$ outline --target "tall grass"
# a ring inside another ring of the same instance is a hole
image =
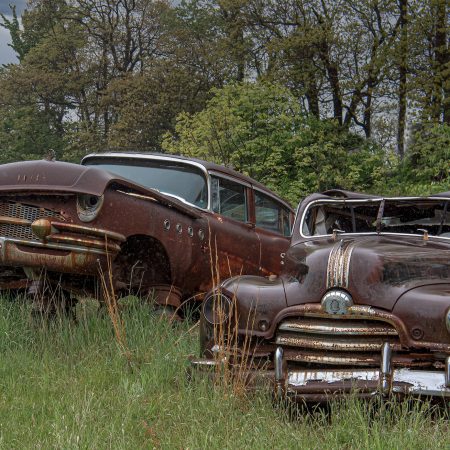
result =
[[[153,315],[151,308],[130,300],[121,313],[128,348],[133,356],[132,371],[114,334],[114,328],[108,315],[99,316],[92,302],[82,302],[77,309],[78,323],[57,318],[52,323],[31,320],[28,304],[4,299],[0,302],[0,448],[127,448],[172,448],[176,449],[219,448],[444,448],[450,447],[450,432],[444,409],[435,410],[426,403],[420,402],[381,405],[362,403],[352,398],[343,403],[331,404],[330,411],[318,410],[312,413],[288,411],[274,407],[268,394],[258,393],[245,397],[235,395],[223,385],[215,386],[201,376],[188,381],[186,371],[188,354],[197,352],[197,329],[189,322],[173,324]]]

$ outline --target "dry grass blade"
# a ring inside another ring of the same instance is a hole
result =
[[[214,332],[214,357],[216,361],[214,377],[214,382],[216,386],[221,387],[227,392],[231,389],[232,395],[239,397],[245,397],[248,391],[249,373],[249,368],[253,366],[253,358],[251,350],[252,341],[248,336],[242,337],[239,333],[239,322],[236,292],[238,288],[239,284],[237,285],[230,304],[224,301],[220,291],[221,282],[220,277],[220,268],[216,244],[215,258],[211,257],[213,284],[213,288],[216,293],[214,296],[213,310],[215,319]],[[253,327],[254,315],[250,314],[245,328]],[[229,277],[233,276],[228,261]],[[242,275],[242,267],[239,275]],[[255,312],[255,307],[251,309]]]
[[[121,352],[125,357],[130,367],[132,367],[132,354],[128,347],[126,337],[126,331],[124,323],[121,316],[116,294],[114,288],[112,267],[109,255],[107,255],[107,269],[106,274],[101,266],[99,266],[99,274],[102,290],[102,299],[106,305],[109,317],[113,326],[114,335]]]

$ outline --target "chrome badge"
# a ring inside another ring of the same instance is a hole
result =
[[[346,291],[334,289],[326,293],[322,299],[321,304],[322,309],[329,314],[339,315],[337,314],[343,315],[347,314],[349,309],[353,304],[352,298]]]

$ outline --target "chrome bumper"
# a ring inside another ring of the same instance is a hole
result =
[[[7,266],[20,267],[43,268],[59,272],[76,273],[97,273],[100,258],[106,258],[106,252],[99,249],[95,249],[87,248],[81,245],[70,245],[39,242],[0,237],[0,266]],[[55,249],[60,253],[54,253]],[[27,249],[34,250],[35,251],[27,251]],[[53,252],[48,254],[48,250]]]
[[[283,355],[282,347],[278,347],[275,353],[275,388],[277,397],[301,397],[314,399],[323,396],[331,396],[353,392],[367,396],[379,394],[387,395],[396,394],[420,396],[450,397],[450,357],[446,358],[446,371],[413,370],[406,368],[391,368],[391,353],[389,345],[385,344],[382,349],[381,367],[379,369],[357,370],[287,370]]]
[[[389,396],[390,395],[419,396],[445,398],[450,398],[450,356],[445,359],[446,371],[415,370],[404,368],[391,368],[391,351],[389,345],[385,344],[382,348],[380,368],[374,369],[353,369],[295,370],[289,370],[283,356],[283,350],[280,346],[275,350],[274,365],[274,370],[250,370],[244,371],[239,367],[239,376],[244,376],[250,387],[273,385],[276,397],[282,399],[286,397],[302,401],[321,402],[346,394],[354,393],[359,397],[369,398],[379,395]],[[193,368],[200,371],[209,371],[219,365],[226,364],[225,360],[220,361],[213,359],[192,358],[190,361]]]

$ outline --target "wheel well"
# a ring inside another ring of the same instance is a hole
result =
[[[160,241],[151,237],[143,235],[135,235],[127,238],[114,262],[114,277],[119,283],[121,288],[127,288],[130,292],[135,293],[146,289],[146,287],[157,284],[171,284],[172,277],[169,257],[164,247]]]

